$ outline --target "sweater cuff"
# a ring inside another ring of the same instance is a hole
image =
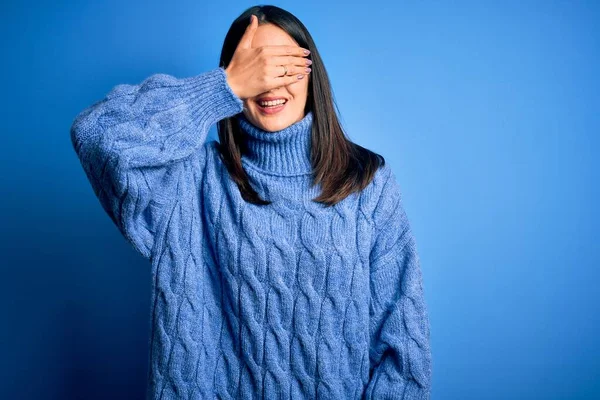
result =
[[[227,81],[227,77],[225,71],[221,66],[212,70],[185,79],[184,87],[191,96],[194,109],[192,113],[193,118],[196,123],[201,122],[207,123],[210,126],[225,118],[234,116],[243,111],[244,103],[232,90]]]

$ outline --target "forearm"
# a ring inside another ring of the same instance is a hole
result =
[[[223,118],[235,115],[243,110],[243,103],[231,90],[227,83],[225,73],[221,68],[217,68],[189,78],[180,79],[164,74],[155,74],[136,85],[122,84],[115,86],[105,98],[83,110],[74,120],[71,129],[71,138],[75,149],[83,162],[89,153],[95,153],[103,159],[118,157],[121,164],[133,168],[165,165],[188,157],[204,144],[210,127]]]

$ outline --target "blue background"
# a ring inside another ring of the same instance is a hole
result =
[[[600,303],[598,296],[600,258],[598,241],[600,98],[600,7],[596,1],[372,2],[342,6],[339,1],[276,2],[299,17],[311,31],[328,69],[343,123],[351,139],[385,156],[397,175],[418,244],[432,329],[433,399],[600,399]],[[0,398],[71,399],[143,399],[146,381],[150,285],[149,264],[128,245],[99,205],[70,144],[69,127],[76,114],[120,83],[137,83],[157,71],[185,78],[216,67],[223,38],[233,19],[253,2],[186,2],[114,1],[2,2],[0,28],[2,84],[1,106],[2,128],[2,305]]]

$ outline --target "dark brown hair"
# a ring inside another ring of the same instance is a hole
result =
[[[313,170],[313,185],[321,182],[321,194],[312,200],[327,205],[334,205],[352,193],[362,190],[370,183],[377,169],[385,164],[384,157],[376,153],[350,141],[346,136],[337,117],[337,109],[327,72],[314,42],[306,27],[292,14],[278,7],[270,5],[249,7],[233,22],[225,38],[221,53],[219,66],[226,68],[231,60],[239,42],[244,33],[252,15],[256,15],[260,24],[272,23],[288,33],[301,47],[309,49],[312,62],[312,69],[306,104],[304,112],[313,111],[313,120],[311,142],[311,159]],[[270,201],[262,199],[252,187],[241,161],[241,152],[244,147],[244,134],[234,116],[217,122],[219,140],[219,153],[231,176],[238,186],[242,196],[246,201],[259,205],[271,204]]]

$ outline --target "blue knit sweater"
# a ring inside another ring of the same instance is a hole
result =
[[[152,266],[151,326],[147,396],[153,399],[424,399],[430,398],[431,360],[428,317],[416,244],[402,203],[399,186],[388,163],[379,168],[369,186],[330,208],[310,200],[319,195],[319,185],[311,187],[310,141],[313,113],[279,132],[263,132],[244,118],[242,101],[228,86],[224,69],[218,68],[182,80],[166,74],[154,74],[138,85],[118,84],[102,99],[78,113],[70,130],[73,146],[100,203],[127,240]],[[206,140],[210,126],[227,117],[236,118],[248,139],[248,152],[241,158],[254,189],[273,204],[261,207],[244,201],[217,153],[216,142]]]

